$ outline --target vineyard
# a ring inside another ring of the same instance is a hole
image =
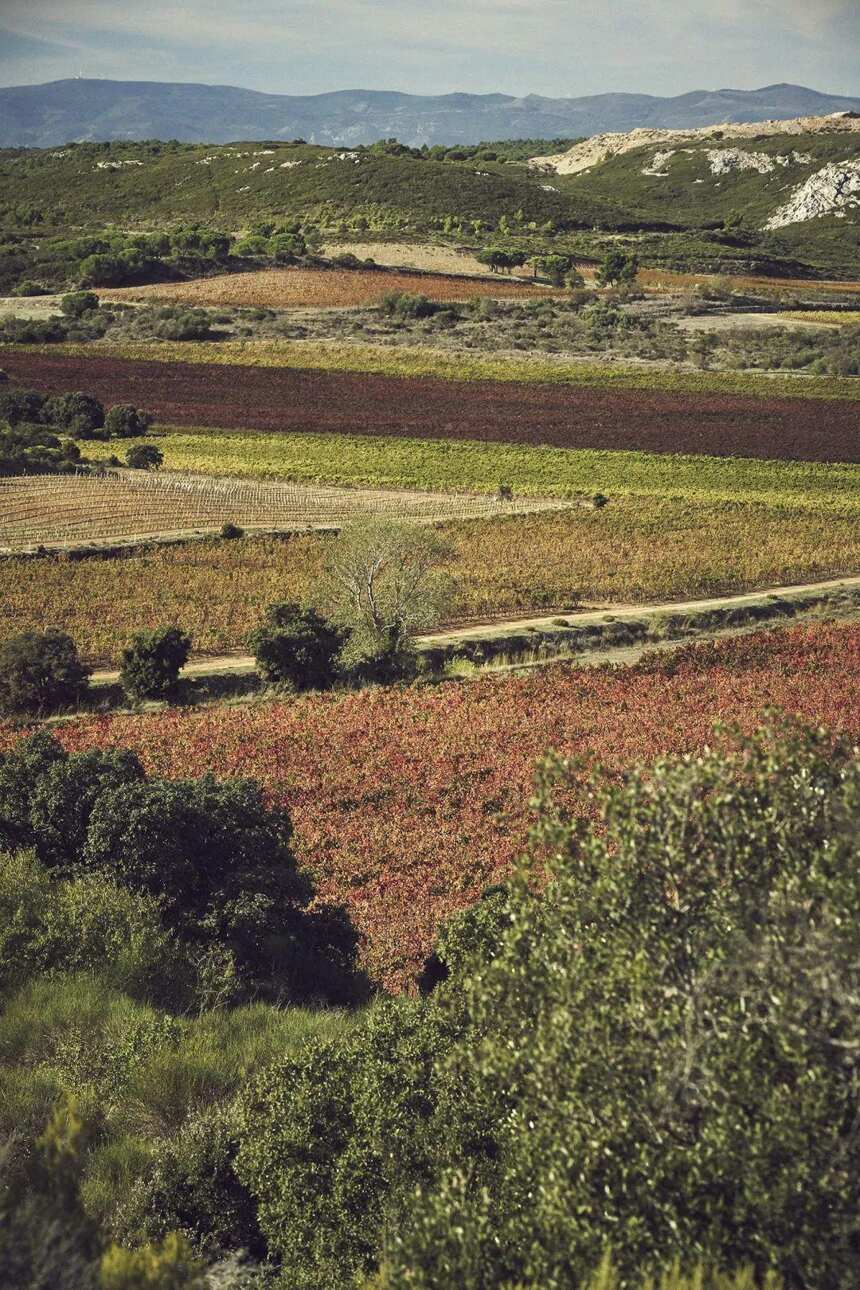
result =
[[[536,762],[550,747],[618,772],[663,753],[688,753],[713,740],[713,722],[737,722],[748,731],[760,724],[767,709],[777,707],[806,720],[860,737],[860,627],[833,625],[775,631],[683,650],[665,662],[587,672],[560,664],[523,677],[487,678],[468,683],[319,695],[253,707],[75,719],[56,730],[67,748],[134,747],[152,772],[178,778],[210,771],[218,776],[249,775],[261,779],[273,801],[288,806],[293,816],[299,860],[314,874],[321,897],[345,902],[364,938],[364,961],[375,979],[391,989],[407,989],[431,945],[441,918],[473,902],[487,885],[504,877],[525,844],[530,823],[529,800]],[[0,743],[11,743],[17,731],[0,730]],[[584,798],[569,803],[573,809],[588,809]]]
[[[106,289],[99,293],[106,299],[176,302],[196,306],[222,305],[275,308],[306,307],[356,307],[379,304],[390,292],[420,293],[442,302],[460,302],[482,297],[527,298],[552,294],[549,288],[498,277],[473,279],[437,274],[351,270],[286,268],[230,274],[178,283],[161,283],[145,286]]]
[[[323,487],[282,482],[263,482],[126,471],[100,475],[31,476],[0,479],[0,548],[10,549],[196,533],[216,529],[229,522],[243,527],[294,530],[339,526],[353,519],[380,515],[424,521],[497,515],[501,504],[492,497]],[[522,510],[540,509],[550,504],[526,500],[516,505]]]

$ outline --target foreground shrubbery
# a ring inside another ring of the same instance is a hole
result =
[[[280,1290],[402,1287],[552,1290],[850,1290],[856,1263],[858,1140],[852,1128],[860,1074],[856,1004],[860,898],[856,845],[860,774],[854,748],[788,727],[727,752],[664,762],[594,789],[599,827],[574,822],[560,807],[569,767],[551,761],[539,781],[539,817],[529,858],[514,879],[447,924],[421,980],[425,998],[379,1001],[355,1018],[258,1005],[182,1018],[148,1003],[172,970],[157,924],[159,901],[137,896],[111,875],[60,876],[50,862],[19,857],[0,862],[1,964],[0,1131],[6,1138],[0,1206],[0,1284],[23,1288],[276,1286]],[[6,786],[0,816],[16,831],[21,812]],[[31,743],[19,753],[31,766],[51,749]],[[77,762],[78,784],[91,784],[99,768]],[[130,942],[124,928],[150,929]]]
[[[778,1268],[791,1286],[839,1290],[854,1284],[860,1141],[852,1128],[860,1078],[857,1012],[860,888],[857,854],[860,772],[851,750],[814,735],[789,735],[658,767],[599,792],[600,831],[576,825],[554,808],[555,776],[545,774],[531,869],[449,929],[439,953],[451,976],[423,1003],[393,1002],[373,1008],[360,1028],[334,1043],[314,1044],[262,1074],[239,1102],[239,1175],[257,1198],[262,1231],[296,1286],[345,1287],[382,1262],[389,1287],[577,1286],[611,1243],[626,1284],[644,1267],[702,1258],[724,1267]],[[532,884],[548,865],[552,883],[543,895]]]

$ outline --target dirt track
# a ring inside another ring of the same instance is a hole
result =
[[[662,612],[677,614],[701,612],[721,608],[746,606],[764,602],[773,597],[794,597],[805,593],[828,592],[860,586],[860,576],[849,576],[815,583],[780,587],[705,599],[585,610],[538,617],[520,617],[503,619],[452,629],[443,629],[429,635],[417,637],[415,643],[419,648],[498,637],[511,631],[548,630],[558,624],[560,616],[571,628],[605,622],[610,614],[613,621],[647,618]],[[189,678],[225,673],[235,674],[254,671],[256,662],[252,656],[231,654],[193,659],[183,670],[183,675]],[[97,684],[113,684],[119,679],[119,671],[103,670],[92,673],[92,681]]]
[[[548,384],[411,378],[306,370],[156,362],[0,350],[0,364],[12,378],[48,392],[84,389],[109,404],[133,402],[155,413],[161,423],[281,432],[340,433],[521,443],[572,448],[615,449],[823,461],[860,462],[857,402],[633,390],[595,390]]]

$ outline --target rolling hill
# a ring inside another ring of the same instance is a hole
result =
[[[383,91],[347,90],[310,96],[267,94],[235,87],[194,84],[74,79],[0,89],[0,146],[57,147],[71,141],[170,139],[188,142],[211,142],[306,139],[313,143],[350,147],[392,137],[411,146],[473,144],[488,139],[577,137],[609,131],[627,131],[640,126],[683,128],[860,110],[860,98],[846,98],[784,83],[749,91],[733,90],[695,91],[668,99],[635,93],[612,93],[572,98],[516,97],[503,94],[422,96]]]

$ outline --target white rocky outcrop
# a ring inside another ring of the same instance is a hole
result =
[[[610,133],[593,136],[561,154],[532,158],[528,164],[532,167],[546,173],[571,174],[581,173],[613,156],[651,145],[658,149],[669,149],[688,142],[751,139],[765,136],[860,132],[860,117],[838,113],[830,116],[793,118],[789,120],[717,125],[691,130],[640,128],[627,133]]]
[[[729,149],[707,149],[706,154],[712,175],[721,175],[735,171],[753,170],[761,174],[772,173],[776,168],[776,159],[765,153],[744,151],[738,148]]]
[[[668,162],[675,154],[676,149],[669,149],[671,150],[659,151],[655,153],[649,166],[642,169],[641,173],[646,176],[661,177],[665,177],[668,173],[664,168]]]
[[[763,226],[765,230],[771,230],[832,214],[843,217],[850,208],[860,207],[860,160],[830,163],[814,173],[793,193],[791,197]]]

